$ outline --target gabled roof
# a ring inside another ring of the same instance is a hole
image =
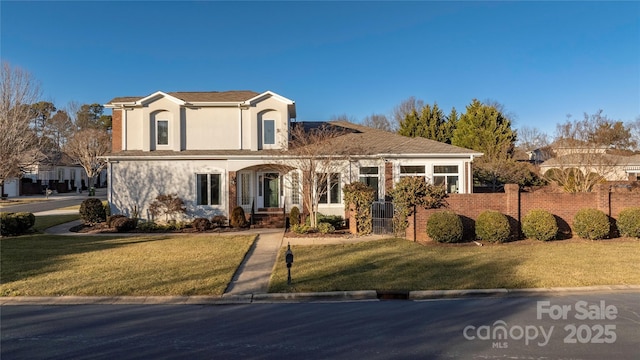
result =
[[[227,91],[189,92],[169,92],[165,93],[159,91],[153,94],[146,96],[137,96],[117,97],[109,101],[106,105],[125,104],[131,104],[142,101],[146,99],[152,98],[158,95],[168,95],[187,103],[240,103],[252,100],[265,94],[270,94],[284,99],[286,99],[278,95],[269,91],[261,94],[253,91],[245,90],[238,91]]]
[[[575,167],[601,165],[614,166],[620,166],[627,170],[631,169],[640,168],[640,155],[636,155],[628,156],[600,153],[586,154],[588,153],[576,153],[572,154],[564,155],[549,159],[542,163],[541,167],[546,168],[559,167]]]
[[[296,124],[304,126],[306,130],[325,124],[343,129],[344,133],[341,135],[329,140],[326,147],[337,154],[351,153],[355,152],[360,155],[407,156],[436,156],[440,155],[453,156],[482,156],[484,153],[420,137],[413,138],[382,130],[356,124],[344,121],[332,121],[330,122],[301,122]]]

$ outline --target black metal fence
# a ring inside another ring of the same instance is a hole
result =
[[[391,234],[394,232],[393,221],[393,203],[389,201],[377,201],[372,204],[371,208],[372,222],[372,232],[375,234]]]

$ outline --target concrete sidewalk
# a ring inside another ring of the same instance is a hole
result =
[[[225,295],[238,295],[260,293],[267,293],[269,282],[275,264],[278,252],[282,244],[284,233],[284,229],[259,229],[260,233],[233,277],[225,292]]]

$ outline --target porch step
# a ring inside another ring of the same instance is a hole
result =
[[[253,223],[254,228],[285,228],[285,216],[281,212],[277,213],[260,213],[254,214]]]

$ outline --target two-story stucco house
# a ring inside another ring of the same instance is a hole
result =
[[[288,209],[302,205],[302,184],[298,170],[282,167],[289,155],[289,131],[296,118],[296,102],[269,91],[262,93],[247,91],[207,92],[179,92],[165,93],[160,91],[145,97],[117,97],[104,106],[113,110],[113,151],[108,157],[108,198],[113,214],[132,214],[136,209],[142,218],[149,218],[148,207],[158,194],[176,194],[183,199],[187,207],[187,217],[209,217],[220,214],[228,216],[234,207],[241,206],[247,211],[254,209],[257,213],[274,209]],[[445,185],[450,192],[468,193],[472,191],[471,162],[481,153],[421,138],[410,138],[379,130],[344,122],[333,122],[332,125],[347,129],[341,143],[357,144],[362,151],[343,158],[326,182],[328,189],[319,204],[319,212],[326,214],[345,215],[341,187],[353,181],[363,181],[378,190],[378,198],[384,198],[386,192],[401,176],[425,176],[429,181]]]

